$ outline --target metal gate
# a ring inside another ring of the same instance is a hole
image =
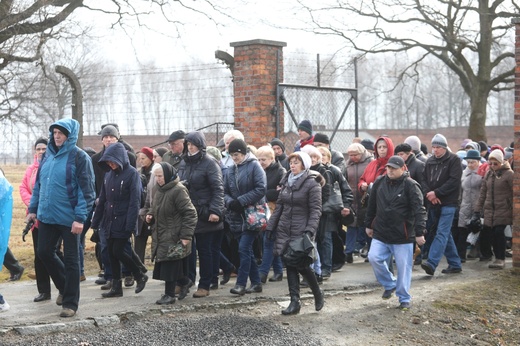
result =
[[[357,105],[357,90],[355,89],[287,84],[278,84],[278,99],[283,102],[284,106],[285,122],[284,126],[285,132],[297,132],[297,126],[300,121],[306,119],[312,123],[314,133],[319,132],[329,135],[331,147],[343,153],[347,152],[347,148],[351,144],[354,137],[358,136]]]

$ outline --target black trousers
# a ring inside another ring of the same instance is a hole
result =
[[[37,252],[38,246],[38,232],[39,234],[38,228],[34,228],[32,232],[33,243],[34,255],[35,253],[34,262],[35,273],[36,275],[37,289],[39,293],[51,293],[50,276],[43,262],[39,256]],[[60,251],[56,251],[56,253],[63,263],[63,253]],[[58,244],[55,246],[58,247]]]
[[[133,260],[132,256],[125,252],[125,247],[128,242],[128,238],[108,238],[108,248],[110,263],[112,271],[113,280],[121,280],[121,262],[127,270],[130,270],[136,280],[139,280],[142,276],[142,274],[137,263]]]
[[[10,271],[11,275],[20,273],[24,268],[23,267],[14,256],[9,247],[8,247],[4,257],[4,261],[3,263],[6,268]]]

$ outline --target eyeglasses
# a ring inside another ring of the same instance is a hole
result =
[[[491,166],[499,166],[502,165],[498,162],[490,161],[489,164]]]

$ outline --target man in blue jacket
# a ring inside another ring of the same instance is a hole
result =
[[[39,223],[38,246],[38,255],[44,264],[60,293],[56,301],[56,305],[62,305],[61,317],[70,317],[74,316],[78,308],[80,289],[79,238],[86,220],[95,200],[94,174],[90,157],[82,150],[76,146],[80,125],[76,120],[68,118],[57,121],[50,126],[49,144],[44,157],[41,162],[29,207],[27,222],[38,219]],[[55,247],[60,236],[63,240],[64,254],[64,262],[56,255]]]

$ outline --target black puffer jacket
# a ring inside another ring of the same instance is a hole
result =
[[[426,161],[426,165],[423,174],[422,190],[425,195],[432,190],[440,200],[442,206],[458,206],[458,200],[460,192],[462,169],[462,165],[460,160],[456,154],[446,151],[445,155],[439,158],[432,156]]]
[[[378,240],[387,244],[399,244],[412,243],[416,236],[423,236],[426,224],[426,212],[423,203],[423,199],[421,189],[417,182],[407,176],[407,174],[403,174],[400,178],[393,180],[386,176],[382,176],[376,180],[369,198],[365,222],[365,227],[373,229],[373,238]]]
[[[115,143],[106,148],[103,155],[98,163],[106,172],[98,203],[96,207],[91,227],[95,229],[100,228],[104,230],[107,238],[120,238],[124,239],[128,238],[137,231],[137,223],[139,212],[141,192],[141,183],[140,176],[136,169],[130,165],[127,153],[124,147],[121,143]],[[111,170],[107,164],[107,160],[116,163],[119,167],[115,170]]]
[[[192,202],[196,209],[199,218],[195,230],[195,234],[215,231],[223,229],[224,203],[224,194],[222,172],[218,162],[212,157],[205,153],[206,145],[205,138],[201,132],[191,132],[186,135],[186,141],[194,144],[199,148],[199,152],[193,156],[185,155],[183,161],[179,166],[178,176],[187,188]],[[220,216],[220,222],[209,222],[208,220],[211,213]]]
[[[286,174],[286,170],[279,162],[273,161],[265,170],[267,182],[267,188],[266,197],[268,202],[276,202],[279,195],[279,191],[277,187],[278,187],[281,181]]]
[[[414,153],[412,152],[408,158],[405,163],[409,173],[410,178],[411,178],[418,182],[422,189],[423,184],[422,184],[424,168],[425,168],[425,163],[417,159]]]
[[[285,251],[289,242],[302,236],[305,231],[309,231],[314,235],[316,235],[321,215],[321,186],[316,177],[322,181],[323,177],[315,172],[312,175],[309,171],[305,171],[301,177],[291,186],[288,185],[288,177],[291,173],[287,173],[282,182],[282,189],[278,198],[276,208],[268,223],[267,229],[276,233],[276,239],[274,245],[274,254],[278,256],[282,255]]]

